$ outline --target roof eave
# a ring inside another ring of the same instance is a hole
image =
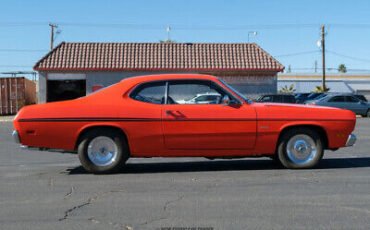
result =
[[[240,69],[212,68],[50,68],[36,67],[35,65],[34,70],[37,71],[208,71],[210,72],[214,71],[235,72],[246,71],[250,71],[257,72],[255,71],[264,72],[281,72],[285,69],[283,68],[250,68]]]

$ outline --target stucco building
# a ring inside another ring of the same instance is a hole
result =
[[[369,98],[370,98],[370,73],[328,73],[326,76],[326,86],[331,90],[328,92],[337,93],[351,93],[362,94]],[[322,74],[316,73],[286,73],[278,75],[278,90],[285,86],[293,85],[293,86],[297,93],[305,93],[310,92],[316,88],[316,86],[322,86]]]
[[[76,98],[90,93],[98,89],[118,82],[125,78],[141,75],[175,73],[198,73],[218,76],[239,90],[244,94],[251,95],[266,93],[275,93],[277,89],[277,74],[285,68],[275,59],[255,43],[234,44],[230,43],[72,43],[62,42],[35,64],[34,69],[39,72],[39,103]]]

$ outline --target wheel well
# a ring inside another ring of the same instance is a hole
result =
[[[100,129],[109,130],[114,131],[120,133],[125,140],[129,148],[129,143],[127,137],[127,136],[123,130],[117,127],[111,126],[93,126],[91,127],[85,128],[85,129],[81,131],[77,139],[75,146],[75,150],[77,150],[78,146],[81,142],[84,136],[84,135],[93,130]]]
[[[279,145],[281,137],[290,130],[297,128],[304,128],[313,130],[317,132],[320,136],[323,142],[324,148],[325,149],[327,149],[329,145],[328,140],[327,134],[325,130],[322,127],[314,125],[295,125],[293,126],[289,126],[283,129],[280,133],[278,140],[277,145]]]

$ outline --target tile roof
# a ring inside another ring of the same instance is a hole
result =
[[[72,43],[62,42],[35,64],[34,69],[40,71],[115,71],[174,71],[263,71],[281,71],[285,68],[275,59],[256,44],[254,43],[242,43],[238,44],[228,43]]]

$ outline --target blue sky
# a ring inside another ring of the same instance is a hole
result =
[[[257,36],[250,35],[250,41],[255,42],[286,66],[291,65],[292,72],[312,72],[315,60],[321,65],[321,55],[316,43],[320,38],[320,31],[319,27],[322,23],[327,25],[327,67],[335,68],[343,62],[351,72],[370,72],[370,1],[312,0],[263,0],[225,1],[209,0],[144,1],[140,0],[132,1],[105,0],[100,1],[88,0],[39,1],[15,0],[0,0],[0,72],[11,71],[31,70],[35,62],[45,55],[50,46],[50,33],[48,22],[60,24],[61,34],[55,39],[57,44],[62,41],[79,42],[156,42],[167,39],[166,26],[171,26],[171,38],[179,42],[220,42],[235,43],[247,42],[248,31],[258,31]],[[281,55],[301,53],[306,51],[313,52],[299,55],[281,56]]]

